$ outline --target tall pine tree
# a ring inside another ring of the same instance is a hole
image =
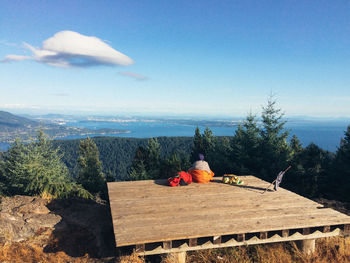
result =
[[[161,148],[156,138],[150,138],[147,145],[146,150],[145,162],[147,173],[151,178],[155,179],[159,177],[160,175],[160,168],[161,158],[160,156]]]
[[[127,180],[133,181],[140,180],[144,180],[151,179],[147,171],[146,164],[145,164],[147,157],[147,151],[144,147],[140,146],[136,149],[136,150],[132,164],[129,170],[128,171],[128,176]]]
[[[349,125],[344,135],[345,135],[341,141],[340,146],[337,151],[336,154],[332,171],[332,177],[329,178],[329,182],[331,186],[332,191],[331,192],[331,197],[336,199],[349,202],[350,200],[350,141],[350,125]]]
[[[7,182],[7,190],[10,195],[18,194],[37,195],[50,199],[55,198],[66,198],[72,196],[78,196],[86,198],[90,198],[91,194],[70,179],[67,168],[61,160],[63,156],[59,153],[59,149],[54,149],[50,141],[46,137],[42,130],[39,130],[36,140],[33,140],[31,143],[25,144],[17,140],[4,156],[4,171]]]
[[[139,146],[135,153],[135,156],[131,167],[128,172],[129,180],[139,180],[156,179],[160,177],[161,162],[160,151],[161,153],[161,148],[156,138],[150,138],[147,143],[146,148]]]
[[[3,155],[2,167],[3,173],[2,179],[4,192],[6,191],[9,195],[17,194],[22,195],[26,194],[25,192],[25,188],[29,181],[25,173],[19,169],[23,166],[25,159],[25,155],[28,154],[28,149],[29,145],[25,145],[21,142],[19,138],[16,138],[14,142],[8,150]]]
[[[104,195],[106,190],[106,182],[105,177],[102,171],[102,164],[99,158],[99,152],[97,147],[95,143],[90,137],[80,141],[78,163],[80,168],[79,173],[77,180],[86,190],[93,194],[97,194]]]
[[[284,128],[286,121],[282,120],[284,115],[279,108],[276,108],[276,102],[273,98],[273,96],[270,96],[265,107],[263,107],[262,116],[262,128],[260,133],[261,139],[260,150],[261,158],[259,176],[266,180],[271,181],[275,178],[279,171],[284,170],[288,166],[290,159],[290,149],[287,140],[289,133],[290,132]]]
[[[328,184],[327,179],[333,157],[331,153],[323,150],[319,147],[313,143],[311,143],[300,153],[300,157],[298,167],[298,175],[294,181],[297,186],[297,191],[305,196],[310,197],[324,197],[325,190]]]
[[[256,116],[250,113],[246,118],[242,125],[239,125],[236,131],[232,141],[232,148],[231,161],[234,165],[233,172],[240,174],[251,174],[256,175],[259,171],[258,166],[261,162],[261,157],[259,149],[261,142],[261,138],[260,131],[257,125]]]
[[[193,147],[191,151],[191,154],[190,161],[193,162],[197,160],[199,152],[200,153],[204,153],[204,148],[202,136],[200,132],[199,127],[196,127],[195,132],[195,134],[193,140]]]
[[[197,160],[198,156],[199,153],[204,154],[206,160],[210,162],[213,157],[213,153],[215,146],[215,139],[213,134],[211,130],[207,127],[205,129],[202,135],[198,127],[195,129],[195,133],[193,141],[193,147],[191,153],[190,161],[193,162]]]

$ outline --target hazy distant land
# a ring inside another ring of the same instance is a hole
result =
[[[62,123],[58,123],[54,118],[52,121],[48,120],[37,120],[34,118],[31,119],[11,114],[11,113],[0,111],[0,143],[11,143],[17,138],[27,141],[35,136],[39,128],[40,128],[52,139],[66,138],[72,136],[105,135],[115,135],[123,133],[129,133],[130,131],[126,130],[107,128],[93,129],[95,130],[79,127],[66,126]]]

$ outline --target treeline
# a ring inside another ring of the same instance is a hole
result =
[[[226,173],[233,173],[239,175],[251,174],[270,182],[274,180],[278,173],[291,165],[292,167],[283,179],[282,186],[293,191],[308,197],[322,197],[344,201],[350,201],[350,126],[348,127],[336,153],[327,152],[313,143],[303,148],[297,137],[291,134],[285,127],[286,122],[282,119],[283,115],[281,109],[276,108],[276,103],[271,97],[262,109],[261,116],[249,114],[231,137],[216,137],[208,127],[202,132],[197,128],[193,137],[162,137],[146,139],[102,137],[83,140],[61,140],[53,141],[50,152],[54,153],[53,159],[58,160],[63,167],[58,169],[58,165],[54,166],[56,170],[64,171],[60,178],[66,178],[61,182],[73,185],[71,193],[82,196],[84,188],[91,195],[105,197],[105,181],[133,180],[167,178],[182,170],[187,170],[198,154],[202,153],[217,176],[221,176]],[[15,160],[24,150],[26,154],[32,150],[22,148],[34,147],[32,155],[41,151],[46,152],[45,148],[36,148],[40,143],[40,139],[27,145],[14,145],[2,155],[0,166],[0,191],[5,189],[7,194],[23,193],[30,194],[38,193],[35,187],[31,190],[31,181],[47,175],[31,169],[36,160],[33,156],[26,161],[26,171],[20,173],[20,183],[11,177],[16,169],[17,163],[8,160]],[[38,167],[48,164],[39,162]],[[47,182],[53,182],[51,177]],[[52,195],[57,196],[53,190]]]
[[[149,139],[148,139],[113,137],[95,137],[92,139],[97,146],[100,154],[100,159],[103,165],[103,172],[107,177],[109,181],[123,181],[129,179],[129,172],[133,163],[136,151],[147,147]],[[160,146],[160,158],[164,158],[176,154],[179,156],[186,155],[191,151],[193,144],[193,138],[189,137],[158,137],[157,140]],[[64,155],[62,159],[67,166],[73,178],[77,177],[79,169],[78,160],[80,140],[57,140],[52,142],[55,148],[60,148],[60,152]]]

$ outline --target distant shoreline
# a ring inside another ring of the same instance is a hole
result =
[[[233,136],[239,124],[243,123],[244,119],[220,119],[216,120],[202,119],[187,119],[165,118],[156,117],[154,118],[143,117],[93,116],[89,117],[69,116],[47,116],[34,118],[37,123],[44,123],[43,130],[52,139],[80,139],[80,138],[101,136],[116,137],[145,138],[166,136],[164,137],[193,137],[195,129],[198,126],[202,131],[206,127],[210,128],[215,136]],[[287,121],[285,128],[290,131],[291,136],[295,134],[305,147],[311,143],[314,143],[324,150],[335,152],[340,145],[340,141],[344,134],[350,122],[347,120],[336,119],[332,121],[328,120],[286,119]],[[1,136],[0,131],[0,149],[8,148],[9,143],[13,142],[16,136],[13,132],[6,132],[10,137]],[[17,132],[22,134],[22,139],[27,140],[31,137],[35,137],[39,125],[27,130],[18,130]],[[259,126],[261,121],[257,121]]]

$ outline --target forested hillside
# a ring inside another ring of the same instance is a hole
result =
[[[148,139],[113,137],[94,137],[93,140],[96,144],[99,150],[101,159],[103,166],[103,170],[105,174],[110,176],[116,180],[123,180],[127,179],[128,173],[134,158],[136,150],[140,147],[146,147]],[[189,154],[193,145],[193,137],[158,137],[157,140],[161,147],[161,156],[164,157],[176,152]],[[73,177],[76,177],[78,172],[78,166],[77,162],[79,145],[80,140],[57,140],[53,142],[54,147],[60,147],[62,153],[64,154],[63,159],[70,171]]]
[[[39,123],[35,121],[22,117],[14,115],[8,112],[2,111],[0,111],[0,131],[3,130],[5,130],[11,128],[20,128],[35,127],[39,126]]]

